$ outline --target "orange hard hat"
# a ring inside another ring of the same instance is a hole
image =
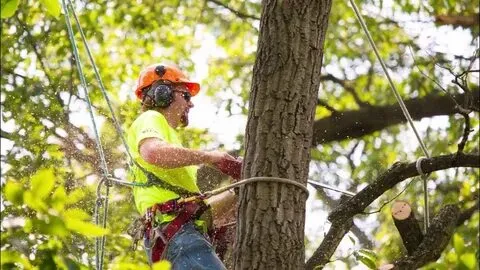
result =
[[[135,91],[136,96],[140,99],[142,99],[143,93],[143,89],[150,86],[155,82],[159,80],[163,80],[169,82],[173,84],[181,83],[185,85],[193,97],[200,91],[200,86],[198,83],[190,81],[184,73],[179,69],[175,66],[171,65],[159,64],[155,64],[147,67],[141,71],[137,84]]]

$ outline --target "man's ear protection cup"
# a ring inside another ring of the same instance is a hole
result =
[[[169,106],[173,101],[173,99],[174,99],[172,86],[165,83],[161,81],[158,81],[151,85],[149,92],[148,90],[147,95],[154,99],[155,107],[165,108]]]
[[[171,85],[162,80],[158,80],[152,84],[146,92],[144,96],[149,96],[154,102],[154,107],[164,108],[168,107],[173,101],[173,89]],[[155,72],[159,77],[163,77],[166,73],[166,69],[164,65],[159,65],[155,67]]]

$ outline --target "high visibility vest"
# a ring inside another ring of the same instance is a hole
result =
[[[171,145],[178,146],[182,146],[176,131],[170,126],[164,116],[160,113],[152,109],[141,114],[132,124],[127,132],[127,142],[134,160],[147,171],[153,174],[160,179],[172,185],[180,187],[192,193],[198,193],[200,191],[196,183],[196,176],[197,166],[188,166],[171,169],[164,169],[146,162],[140,155],[139,150],[139,144],[143,139],[150,138],[157,138]],[[162,203],[173,199],[180,198],[179,194],[169,190],[154,185],[149,187],[133,187],[133,193],[134,199],[137,210],[143,215],[148,208],[152,206],[156,203]],[[147,183],[147,178],[144,172],[136,166],[133,167],[129,177],[134,178],[136,182]],[[164,215],[162,222],[172,220],[173,216]]]

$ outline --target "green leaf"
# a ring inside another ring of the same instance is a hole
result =
[[[53,169],[41,169],[33,176],[31,178],[31,190],[35,195],[37,198],[42,199],[48,196],[52,190],[54,186],[55,181],[55,177],[53,171]]]
[[[45,212],[48,210],[48,206],[46,205],[44,201],[40,200],[39,197],[37,197],[33,191],[28,190],[24,192],[23,197],[24,203],[29,207],[34,210],[38,212]]]
[[[152,269],[153,270],[170,270],[171,268],[171,263],[169,261],[163,260],[153,264]]]
[[[90,215],[83,210],[78,208],[67,209],[63,214],[64,218],[68,220],[69,219],[86,220],[90,218]]]
[[[366,249],[360,249],[358,252],[362,253],[362,255],[369,257],[371,260],[376,261],[378,258],[377,254],[374,251]]]
[[[371,256],[365,255],[358,252],[354,252],[354,255],[356,259],[365,265],[370,269],[376,269],[376,263],[375,261],[371,259]]]
[[[464,253],[466,254],[462,254],[460,257],[461,262],[469,269],[476,269],[476,263],[475,254],[473,253]]]
[[[3,19],[8,18],[14,15],[18,7],[19,1],[17,0],[2,0],[1,3],[1,18]]]
[[[465,244],[465,243],[462,237],[456,233],[455,233],[453,237],[453,245],[455,250],[457,254],[462,254],[464,250]]]
[[[61,9],[59,1],[55,0],[41,0],[42,3],[47,10],[48,13],[57,18],[60,14],[60,11]]]
[[[32,224],[34,229],[38,230],[40,233],[44,234],[57,236],[62,237],[68,236],[68,232],[66,226],[65,221],[60,218],[56,216],[49,216],[47,217],[43,219],[45,220],[32,220]]]
[[[108,232],[108,230],[95,225],[89,222],[85,222],[77,219],[66,219],[65,221],[68,229],[69,229],[82,235],[89,237],[96,237],[106,235]]]
[[[0,254],[0,258],[1,264],[2,266],[6,264],[15,263],[21,264],[25,269],[32,269],[32,266],[24,255],[16,251],[7,250],[3,250]]]
[[[321,153],[318,149],[314,148],[311,148],[310,153],[312,161],[313,160],[321,160],[322,158],[322,151]]]
[[[51,204],[53,208],[59,212],[61,212],[64,208],[65,203],[67,199],[67,196],[65,190],[63,186],[58,186],[54,192],[52,196],[52,200]]]
[[[80,189],[76,189],[74,190],[68,194],[67,201],[66,205],[71,205],[76,203],[82,199],[84,198],[85,194],[84,190]]]
[[[31,219],[30,218],[26,218],[25,220],[24,229],[23,227],[24,232],[29,233],[32,231],[33,227],[33,223]]]
[[[426,270],[446,270],[450,269],[444,264],[446,263],[440,263],[436,262],[434,263],[429,264],[423,269]]]
[[[5,199],[13,203],[13,204],[20,205],[23,203],[23,186],[20,184],[11,180],[6,183],[4,192],[5,196]]]

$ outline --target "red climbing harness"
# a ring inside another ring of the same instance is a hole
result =
[[[152,255],[152,262],[156,262],[161,260],[166,247],[168,243],[171,239],[181,228],[185,224],[200,217],[209,207],[201,200],[180,203],[176,200],[172,200],[162,204],[156,204],[147,210],[145,220],[146,224],[146,237],[151,245]],[[178,215],[173,220],[164,226],[160,224],[155,224],[155,213],[168,214],[176,213]]]

